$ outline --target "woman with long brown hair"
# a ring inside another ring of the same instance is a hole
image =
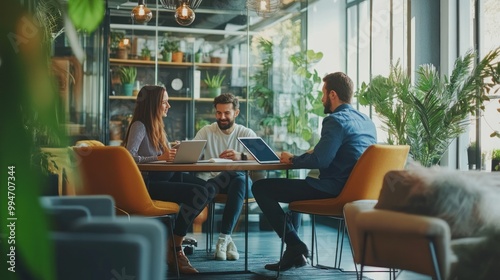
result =
[[[137,164],[159,160],[173,161],[177,151],[170,147],[165,130],[163,120],[167,115],[170,105],[168,101],[168,94],[165,88],[160,86],[143,86],[139,92],[136,101],[133,117],[127,131],[124,144],[132,155]],[[215,196],[215,188],[193,183],[177,182],[173,177],[173,172],[149,172],[148,177],[148,189],[151,197],[156,200],[171,201],[181,204],[181,208],[175,222],[174,233],[175,245],[169,243],[167,261],[169,268],[175,269],[174,250],[177,255],[179,271],[184,274],[193,274],[198,272],[189,262],[182,249],[182,242],[187,233],[188,228],[196,217]]]

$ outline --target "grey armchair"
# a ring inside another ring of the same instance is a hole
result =
[[[439,218],[404,213],[395,211],[374,209],[372,204],[361,201],[356,201],[345,205],[344,209],[347,231],[350,237],[354,260],[361,267],[359,275],[362,279],[364,266],[384,267],[394,269],[408,270],[431,276],[435,279],[450,279],[452,265],[458,261],[451,248],[451,238],[449,226],[445,221]]]
[[[166,261],[165,227],[159,220],[140,218],[115,217],[114,202],[110,196],[81,196],[77,197],[40,197],[40,202],[54,224],[50,238],[54,241],[54,253],[57,266],[56,272],[59,279],[165,279]]]

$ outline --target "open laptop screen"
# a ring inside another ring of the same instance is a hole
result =
[[[259,163],[279,163],[280,161],[279,157],[276,154],[269,146],[261,137],[239,137],[238,140]]]

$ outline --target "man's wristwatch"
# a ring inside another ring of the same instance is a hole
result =
[[[248,157],[246,153],[242,152],[241,153],[241,160],[248,160]]]

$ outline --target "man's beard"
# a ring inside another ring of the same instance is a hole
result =
[[[331,103],[330,99],[327,98],[325,103],[323,104],[324,108],[324,112],[325,114],[329,114],[332,113],[331,108]]]
[[[217,120],[218,127],[222,130],[226,130],[230,128],[234,125],[234,120],[229,120],[227,124],[225,125],[222,124],[220,120]]]

